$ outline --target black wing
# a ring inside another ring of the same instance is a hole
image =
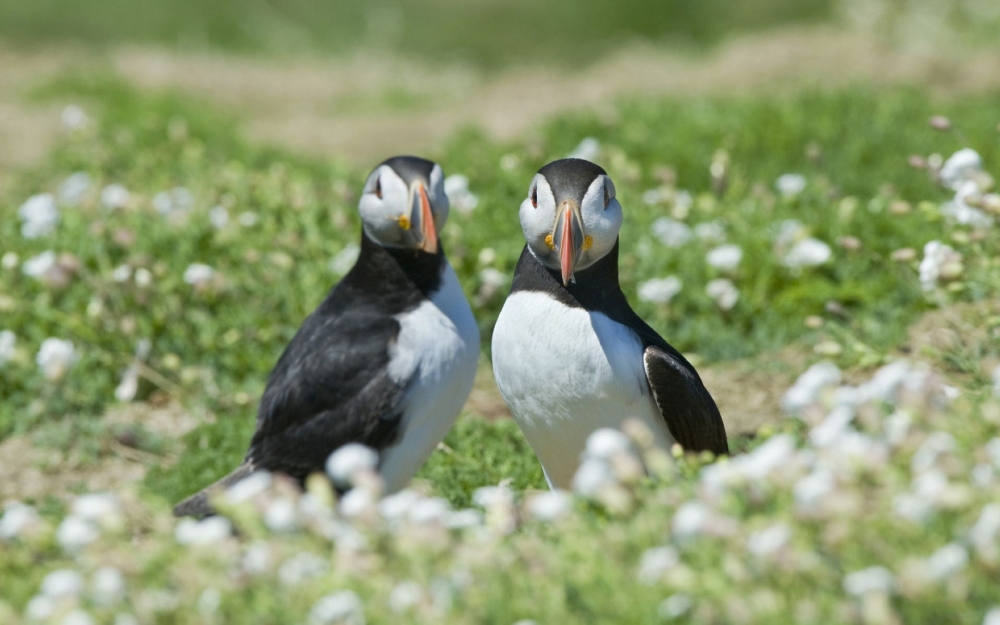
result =
[[[333,311],[320,309],[308,318],[286,349],[271,374],[259,407],[256,431],[247,454],[247,462],[258,468],[284,472],[300,479],[323,467],[330,453],[348,442],[359,442],[379,450],[396,440],[403,411],[401,403],[405,382],[398,384],[388,376],[389,350],[399,333],[399,322],[374,306],[355,301],[355,305]]]
[[[710,451],[716,454],[729,454],[725,428],[717,406],[694,369],[680,355],[650,344],[644,351],[643,358],[645,372],[657,406],[675,440],[685,449],[691,451]]]

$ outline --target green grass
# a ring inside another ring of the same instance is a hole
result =
[[[300,323],[337,279],[328,260],[358,237],[356,195],[371,163],[334,162],[305,158],[243,141],[231,118],[198,102],[172,96],[143,96],[113,79],[68,77],[36,91],[36,99],[79,100],[96,120],[94,126],[63,141],[48,163],[20,176],[0,202],[0,236],[21,261],[47,249],[74,254],[81,267],[65,287],[51,287],[11,269],[2,275],[4,325],[18,333],[18,357],[4,368],[4,400],[0,406],[0,436],[31,431],[43,424],[63,430],[50,444],[69,448],[93,437],[92,422],[113,402],[113,391],[140,338],[151,341],[150,375],[138,399],[156,388],[216,416],[186,437],[179,464],[150,473],[148,489],[173,500],[224,474],[238,462],[252,431],[254,406],[268,372]],[[525,142],[497,143],[472,130],[458,134],[435,156],[449,173],[467,174],[481,205],[468,216],[454,210],[441,238],[468,294],[476,294],[482,286],[480,251],[494,249],[492,265],[509,276],[523,243],[515,213],[534,171],[548,160],[565,155],[586,135],[601,141],[600,161],[615,180],[627,219],[622,231],[622,286],[639,313],[677,347],[706,361],[752,356],[797,341],[835,340],[842,348],[840,365],[873,364],[904,338],[907,326],[932,303],[918,286],[914,264],[890,261],[892,251],[950,237],[936,207],[948,195],[906,162],[909,154],[950,153],[968,142],[991,164],[1000,160],[996,123],[1000,97],[993,94],[939,103],[914,90],[857,90],[791,96],[622,102],[614,116],[571,115],[542,126]],[[424,474],[455,503],[467,501],[471,489],[511,470],[518,486],[540,485],[532,456],[513,431],[470,420],[452,434],[453,458],[435,456]],[[665,165],[674,168],[678,187],[696,196],[687,223],[724,222],[728,240],[745,251],[741,267],[729,276],[742,293],[734,309],[721,312],[703,290],[707,281],[720,275],[703,260],[712,245],[695,241],[675,250],[665,247],[650,234],[653,220],[672,211],[669,206],[646,206],[641,198]],[[60,227],[48,238],[27,241],[19,235],[18,205],[31,194],[55,190],[63,179],[77,170],[88,173],[93,185],[78,207],[63,207]],[[782,266],[772,247],[777,222],[795,218],[834,249],[831,263],[796,273]],[[61,384],[47,383],[32,363],[40,342],[50,336],[73,339],[82,358]],[[641,281],[673,274],[685,285],[669,306],[641,302],[635,295]],[[153,195],[183,185],[195,198],[190,212],[168,220],[150,208]],[[996,290],[986,266],[971,263],[953,296],[983,300]],[[109,212],[100,207],[99,190],[108,183],[123,183],[134,195],[127,209]],[[503,300],[502,291],[475,303],[487,355],[491,330]],[[792,171],[806,175],[809,185],[798,198],[781,198],[773,190],[775,177]],[[209,288],[198,290],[181,280],[186,268],[194,262],[211,264],[220,276]],[[150,286],[114,282],[112,270],[125,263],[151,272]],[[486,430],[497,443],[521,450],[512,460],[469,444]],[[722,149],[728,159],[725,188],[714,188],[707,170]],[[941,135],[926,126],[928,116],[947,113],[962,134]],[[967,254],[995,250],[996,240],[970,241],[967,237],[951,243]],[[210,224],[207,211],[215,205],[229,206],[230,224],[219,231]],[[862,249],[850,252],[835,245],[842,235],[860,238]],[[811,314],[828,317],[823,330],[807,330],[802,321]],[[892,201],[908,201],[914,210],[901,216],[887,209]],[[474,468],[484,454],[497,458],[478,477]],[[252,227],[237,225],[243,211],[257,215]],[[836,316],[825,312],[831,301],[842,307]]]

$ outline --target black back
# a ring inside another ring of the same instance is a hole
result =
[[[254,467],[283,472],[303,480],[310,472],[322,469],[331,451],[349,442],[359,442],[380,450],[396,441],[403,408],[399,403],[405,388],[388,377],[389,350],[399,334],[399,324],[393,316],[415,308],[440,287],[444,253],[383,248],[363,234],[358,262],[305,321],[283,353],[271,373],[258,410],[257,425],[245,462]]]

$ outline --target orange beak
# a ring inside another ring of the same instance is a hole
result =
[[[439,246],[437,233],[430,202],[425,187],[422,183],[416,182],[412,197],[411,222],[420,235],[420,242],[419,249],[427,253],[436,254]]]
[[[564,200],[557,211],[558,215],[553,233],[553,241],[560,260],[561,273],[564,286],[568,285],[574,278],[575,267],[579,260],[582,253],[585,239],[583,224],[578,205],[573,200]]]

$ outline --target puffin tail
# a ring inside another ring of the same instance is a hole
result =
[[[198,517],[215,516],[216,512],[209,502],[209,496],[217,492],[223,490],[248,477],[256,470],[252,463],[245,462],[232,472],[193,495],[183,500],[174,506],[173,511],[174,516],[179,517],[193,516]]]

